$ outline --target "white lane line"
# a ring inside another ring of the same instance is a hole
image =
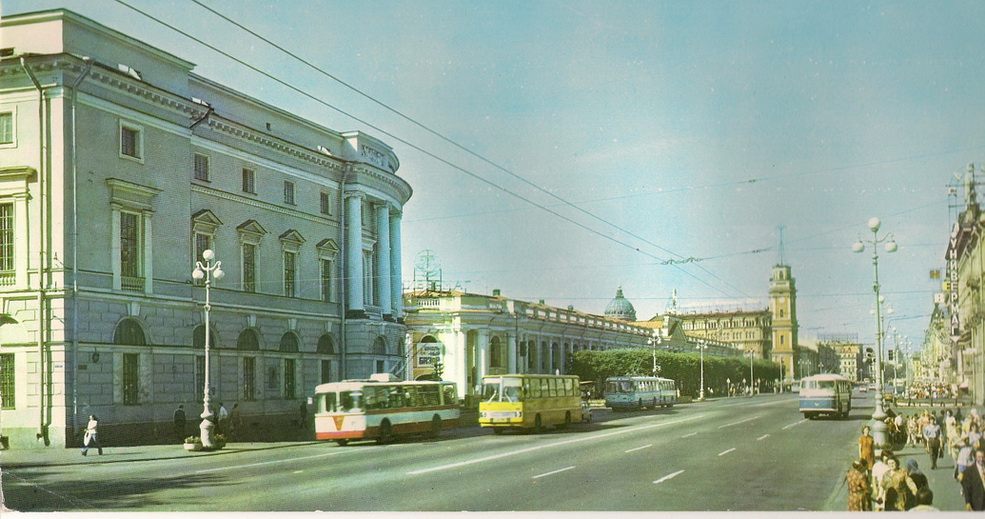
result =
[[[653,446],[653,444],[649,444],[647,445],[631,449],[624,451],[624,453],[628,453],[648,448]]]
[[[736,450],[736,448],[731,448],[718,454],[718,456],[723,456],[727,454]]]
[[[475,464],[535,451],[587,441],[659,427],[678,424],[705,417],[705,415],[697,415],[690,417],[678,420],[634,427],[630,427],[596,435],[579,437],[544,445],[539,445],[512,451],[505,452],[480,458],[412,471],[407,473],[409,475],[415,475]]]
[[[688,434],[687,434],[681,437],[681,438],[685,438],[697,435],[697,432],[693,432]]]
[[[718,427],[718,429],[722,429],[723,428],[732,426],[737,425],[751,421],[759,418],[759,416],[755,416],[741,421],[723,425]]]
[[[760,441],[765,439],[771,436],[769,435],[771,434],[766,434],[762,436],[758,438],[757,437],[757,441]]]
[[[679,475],[685,471],[686,470],[682,470],[675,472],[657,480],[653,481],[654,484],[659,484],[671,479]]]
[[[786,430],[795,426],[803,423],[809,420],[805,419],[798,422],[793,423],[783,427],[783,430]]]
[[[236,470],[248,467],[252,467],[280,463],[293,462],[301,460],[317,458],[342,454],[340,450],[339,452],[334,452],[298,458],[292,458],[275,460],[266,462],[262,462],[232,466],[219,467],[208,469],[197,470],[196,473],[204,473],[228,470]]]
[[[570,470],[575,468],[575,466],[572,466],[538,475],[532,477],[532,479],[535,479],[555,474],[569,470]]]

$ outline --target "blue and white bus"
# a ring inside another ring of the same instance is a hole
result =
[[[823,414],[830,414],[842,418],[847,418],[851,410],[852,382],[844,376],[833,374],[820,374],[803,378],[800,385],[800,410],[806,418],[811,419]]]
[[[679,401],[675,380],[649,376],[623,376],[606,378],[604,393],[606,406],[614,410],[631,409],[640,409],[644,407],[654,408],[661,406],[670,407]]]

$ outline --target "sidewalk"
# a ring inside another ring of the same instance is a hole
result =
[[[110,447],[104,447],[102,456],[97,449],[90,449],[87,456],[82,456],[79,448],[56,448],[40,449],[0,450],[0,469],[16,468],[82,465],[97,463],[119,463],[186,458],[192,457],[226,455],[255,451],[276,449],[323,442],[306,441],[296,442],[254,442],[228,443],[223,449],[215,451],[186,451],[181,444]]]
[[[912,458],[918,462],[920,471],[924,473],[927,477],[929,485],[934,494],[933,505],[942,511],[965,511],[964,499],[961,493],[960,483],[953,479],[955,464],[953,459],[945,453],[943,458],[939,459],[937,469],[931,469],[931,463],[930,456],[924,451],[922,446],[914,446],[910,445],[894,453],[900,462],[900,466],[905,468],[907,461]],[[847,486],[843,480],[835,497],[829,500],[829,508],[825,511],[847,511]]]

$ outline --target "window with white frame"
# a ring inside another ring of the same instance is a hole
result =
[[[120,121],[119,126],[120,145],[119,152],[121,157],[133,159],[143,163],[144,155],[143,128],[139,125],[130,122]]]
[[[296,284],[297,252],[284,251],[283,256],[283,275],[284,295],[290,297],[296,297]]]
[[[331,197],[330,193],[322,191],[324,192],[320,192],[320,210],[321,214],[328,215],[332,215],[331,208]]]
[[[242,388],[243,392],[242,396],[244,400],[251,401],[256,399],[256,357],[243,357],[243,371]]]
[[[0,276],[13,273],[15,268],[14,229],[14,203],[0,203]]]
[[[120,270],[122,278],[122,288],[126,290],[143,291],[142,265],[143,261],[142,248],[142,223],[140,214],[125,211],[121,211],[119,232],[120,238],[119,246],[120,250]]]
[[[0,111],[0,146],[7,146],[15,144],[15,115],[13,110],[6,110],[4,111]]]
[[[194,179],[208,182],[210,178],[209,156],[195,152],[194,157]]]
[[[257,292],[257,275],[256,269],[257,251],[257,246],[252,243],[242,243],[242,270],[243,290],[247,292]]]
[[[237,227],[239,234],[241,261],[241,276],[242,290],[249,292],[258,292],[258,272],[257,270],[259,250],[261,241],[266,231],[259,223],[252,219],[245,222]]]
[[[325,302],[336,302],[336,267],[335,260],[338,254],[339,248],[336,242],[330,238],[325,239],[318,243],[316,247],[318,252],[320,267],[320,299]]]
[[[372,250],[363,250],[363,286],[364,304],[370,305],[374,304],[375,299],[375,295],[373,291],[374,285],[374,254]]]
[[[0,408],[7,409],[11,409],[15,408],[15,356],[11,353],[6,354],[0,354]]]
[[[139,404],[140,381],[139,364],[139,354],[133,353],[123,353],[122,380],[123,405],[135,405]]]

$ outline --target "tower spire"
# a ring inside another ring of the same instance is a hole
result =
[[[779,246],[778,250],[779,260],[778,265],[784,265],[784,245],[783,232],[786,226],[781,224],[776,227],[779,232]]]

